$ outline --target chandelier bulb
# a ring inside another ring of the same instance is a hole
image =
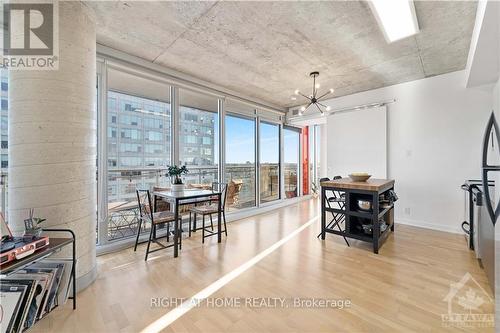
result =
[[[296,89],[294,93],[296,94],[294,95],[299,95],[300,92],[299,89]]]
[[[306,109],[303,105],[300,109],[301,112],[305,111]]]
[[[330,106],[326,106],[325,110],[326,108],[326,111],[330,111],[331,109],[331,107]]]
[[[333,93],[335,91],[333,90],[335,89],[331,88],[329,89],[330,93]]]

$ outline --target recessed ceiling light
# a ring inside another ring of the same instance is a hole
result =
[[[419,28],[417,18],[415,12],[414,2],[406,0],[370,0],[369,4],[379,25],[381,28],[388,43],[390,43],[413,35],[419,32]]]

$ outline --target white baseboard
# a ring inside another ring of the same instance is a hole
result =
[[[395,223],[400,224],[408,225],[418,227],[429,229],[446,232],[458,234],[463,234],[463,231],[457,221],[457,226],[454,227],[446,225],[430,223],[423,221],[412,220],[410,219],[395,218]]]

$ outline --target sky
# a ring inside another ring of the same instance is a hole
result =
[[[226,123],[226,163],[245,163],[248,161],[255,164],[255,123],[253,120],[230,116],[226,116],[225,125]],[[261,123],[260,134],[261,138],[260,147],[260,154],[261,162],[266,163],[278,163],[279,159],[279,130],[277,126],[265,123]],[[299,133],[285,129],[284,132],[284,155],[285,163],[290,162],[298,162]]]

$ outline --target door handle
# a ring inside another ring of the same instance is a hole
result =
[[[493,111],[487,123],[486,131],[484,135],[483,143],[482,162],[482,180],[484,192],[486,200],[486,207],[494,226],[500,215],[500,200],[496,207],[493,207],[493,205],[488,187],[488,173],[491,172],[500,171],[500,165],[489,165],[487,160],[488,156],[488,143],[490,139],[495,140],[496,137],[497,148],[500,148],[500,135],[499,126],[497,122]],[[495,133],[495,136],[493,137],[492,133]],[[496,186],[500,186],[500,184],[496,184]]]

